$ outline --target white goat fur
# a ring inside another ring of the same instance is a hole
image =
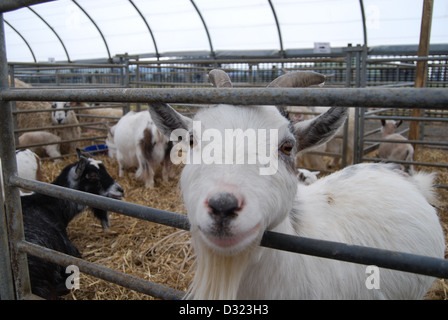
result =
[[[167,150],[169,139],[159,132],[153,122],[150,115],[147,111],[137,112],[131,111],[121,118],[117,124],[109,131],[107,144],[112,148],[111,157],[116,157],[119,165],[119,176],[123,177],[125,168],[137,167],[136,178],[143,181],[147,187],[154,188],[154,175],[158,167],[162,164],[162,177],[165,182],[174,175],[172,169],[171,162],[165,157]]]
[[[393,143],[383,142],[380,143],[377,156],[380,158],[390,160],[399,160],[412,161],[414,154],[414,150],[411,144],[407,143]],[[401,125],[402,121],[397,122],[393,120],[387,120],[383,121],[382,128],[382,139],[397,140],[406,141],[407,139],[401,135],[397,133],[395,133],[395,129]],[[409,169],[409,164],[405,168]]]
[[[201,121],[202,131],[211,128],[224,133],[224,129],[278,129],[278,144],[268,145],[268,150],[279,150],[279,169],[274,175],[259,175],[260,165],[186,164],[181,175],[180,184],[191,227],[192,244],[197,257],[195,275],[187,297],[197,299],[421,299],[434,281],[431,277],[385,269],[381,269],[380,290],[366,289],[366,266],[269,249],[258,246],[265,230],[270,230],[287,234],[373,247],[443,258],[445,246],[443,232],[435,210],[424,196],[432,194],[432,175],[417,173],[413,178],[387,164],[362,164],[349,167],[307,186],[298,183],[295,171],[295,153],[306,146],[307,138],[302,136],[310,122],[298,122],[293,128],[274,106],[244,107],[221,105],[196,113],[194,120]],[[158,128],[168,135],[175,124],[191,131],[191,120],[177,113],[167,105],[159,106],[153,105],[149,110]],[[233,194],[238,200],[238,209],[219,224],[207,205],[212,196],[219,193]],[[280,154],[280,146],[285,140],[295,144],[292,154]]]
[[[22,150],[16,150],[16,156],[17,172],[18,176],[24,178],[32,180],[37,180],[41,181],[43,179],[43,175],[41,169],[41,162],[39,156],[35,154],[35,153],[28,149],[24,149]],[[3,201],[5,197],[3,187],[2,163],[0,158],[0,186],[2,199]],[[23,189],[19,189],[20,195],[24,195],[28,194],[28,191]]]

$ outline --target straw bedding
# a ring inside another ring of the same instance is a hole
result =
[[[111,213],[111,228],[105,231],[91,213],[86,210],[73,220],[68,228],[69,237],[81,252],[85,260],[99,264],[103,266],[177,289],[185,292],[192,278],[191,269],[193,261],[191,250],[188,244],[189,238],[188,233],[180,230],[114,213]],[[177,177],[166,183],[161,180],[160,172],[156,175],[155,188],[151,190],[145,188],[143,183],[135,182],[133,171],[127,171],[124,178],[118,178],[118,167],[116,162],[104,155],[95,157],[102,160],[111,176],[125,189],[124,201],[130,202],[174,212],[186,214],[178,188],[178,178],[181,168],[177,167]],[[152,297],[81,273],[80,282],[80,289],[70,292],[64,299],[90,300],[95,299],[101,300],[154,299]],[[42,167],[46,182],[51,182],[60,172],[63,167],[77,160],[74,156],[59,162],[44,161]],[[416,160],[438,163],[448,163],[448,152],[434,149],[421,149],[416,154]],[[437,206],[444,230],[448,239],[448,190],[439,190],[440,202]],[[448,299],[448,281],[438,279],[428,294],[426,299]],[[438,183],[448,184],[448,173],[446,169],[416,168],[423,170],[438,170]]]

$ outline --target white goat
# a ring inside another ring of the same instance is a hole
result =
[[[119,176],[122,177],[126,168],[137,167],[136,178],[145,182],[146,187],[154,188],[154,179],[155,171],[162,163],[162,175],[164,182],[173,176],[171,163],[169,158],[171,142],[160,132],[154,124],[148,111],[136,112],[131,111],[121,118],[119,122],[114,126],[113,135],[111,130],[108,143],[114,146],[115,150],[114,152],[118,162],[119,168]]]
[[[382,142],[379,146],[377,157],[382,159],[389,160],[393,160],[412,161],[414,154],[414,149],[412,145],[408,143],[396,143]],[[382,126],[382,137],[383,139],[403,141],[407,141],[407,139],[394,131],[402,124],[402,120],[397,121],[391,120],[381,120]],[[409,170],[413,170],[409,164],[405,164],[404,167],[406,172],[409,172]]]
[[[411,177],[397,171],[385,164],[364,164],[351,166],[305,187],[296,180],[295,153],[324,142],[333,136],[345,120],[348,110],[344,108],[333,108],[316,118],[293,125],[273,106],[248,107],[221,105],[198,112],[192,120],[178,113],[167,104],[153,103],[149,110],[154,121],[162,132],[169,136],[176,128],[190,136],[189,158],[208,150],[214,141],[204,138],[201,133],[220,133],[224,138],[226,130],[251,130],[278,133],[256,142],[258,149],[249,144],[239,143],[232,145],[248,159],[254,157],[259,160],[254,164],[235,164],[236,157],[233,149],[215,153],[216,162],[209,164],[191,161],[185,165],[181,175],[180,184],[191,227],[192,244],[197,257],[195,274],[188,297],[196,299],[326,299],[422,298],[435,279],[431,277],[381,268],[381,286],[378,290],[367,289],[366,284],[366,266],[265,248],[258,246],[265,231],[270,230],[288,234],[400,251],[443,258],[445,246],[443,232],[436,212],[423,195],[431,194],[432,176],[421,173]],[[260,174],[267,166],[260,153],[263,146],[270,151],[269,161],[279,164],[274,174]],[[233,159],[233,164],[226,162]]]
[[[51,118],[54,125],[75,125],[80,124],[73,110],[64,109],[70,107],[70,102],[55,102],[51,104],[53,109],[54,109],[51,113]],[[74,127],[56,128],[54,129],[55,133],[63,140],[73,140],[81,137],[81,130],[79,126],[72,126]],[[76,153],[76,149],[77,141],[71,141],[60,144],[60,150],[61,154],[67,154]]]
[[[29,149],[16,150],[17,173],[19,177],[34,180],[42,181],[43,175],[41,169],[41,161],[38,155],[33,152]],[[20,194],[25,195],[29,193],[29,191],[20,188]]]

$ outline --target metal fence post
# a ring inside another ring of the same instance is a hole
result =
[[[17,187],[10,186],[8,182],[10,177],[17,175],[17,166],[15,156],[15,149],[13,123],[11,105],[9,101],[0,100],[0,135],[2,139],[0,146],[0,157],[2,160],[2,166],[5,188],[6,223],[8,227],[9,242],[11,257],[11,265],[13,273],[16,297],[18,299],[23,299],[31,293],[27,259],[26,254],[20,251],[17,244],[24,240],[24,229],[19,191]],[[0,14],[0,91],[9,87],[6,53],[3,14]]]
[[[10,256],[6,218],[4,208],[3,197],[4,196],[0,195],[0,300],[10,300],[14,299],[14,285],[11,267]],[[0,185],[0,190],[3,194],[3,185]]]

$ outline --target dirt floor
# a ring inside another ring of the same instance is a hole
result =
[[[184,231],[114,213],[111,213],[111,226],[109,230],[103,230],[98,222],[87,209],[73,220],[68,229],[69,237],[81,252],[85,260],[92,262],[185,292],[192,277],[190,270],[194,260],[188,243],[189,239],[188,233]],[[151,190],[144,187],[142,183],[135,181],[133,172],[129,170],[123,178],[118,178],[118,167],[115,161],[104,155],[96,156],[103,162],[111,175],[125,189],[125,201],[185,214],[185,210],[178,188],[178,178],[181,168],[176,168],[178,174],[176,178],[166,183],[161,180],[160,173],[156,177],[155,188]],[[150,296],[86,275],[82,274],[80,280],[80,289],[73,291],[63,298],[82,300],[101,299],[99,300],[154,299]],[[59,162],[45,161],[42,166],[46,182],[51,182],[59,173],[64,166],[75,161],[75,156]],[[448,151],[432,150],[419,150],[416,155],[416,161],[422,160],[441,163],[448,163]],[[448,240],[448,190],[439,190],[440,201],[437,206],[445,233]],[[426,299],[448,299],[448,280],[438,279],[428,294]],[[448,173],[446,169],[438,169],[438,183],[448,184]],[[420,170],[428,170],[428,168],[416,168]]]

